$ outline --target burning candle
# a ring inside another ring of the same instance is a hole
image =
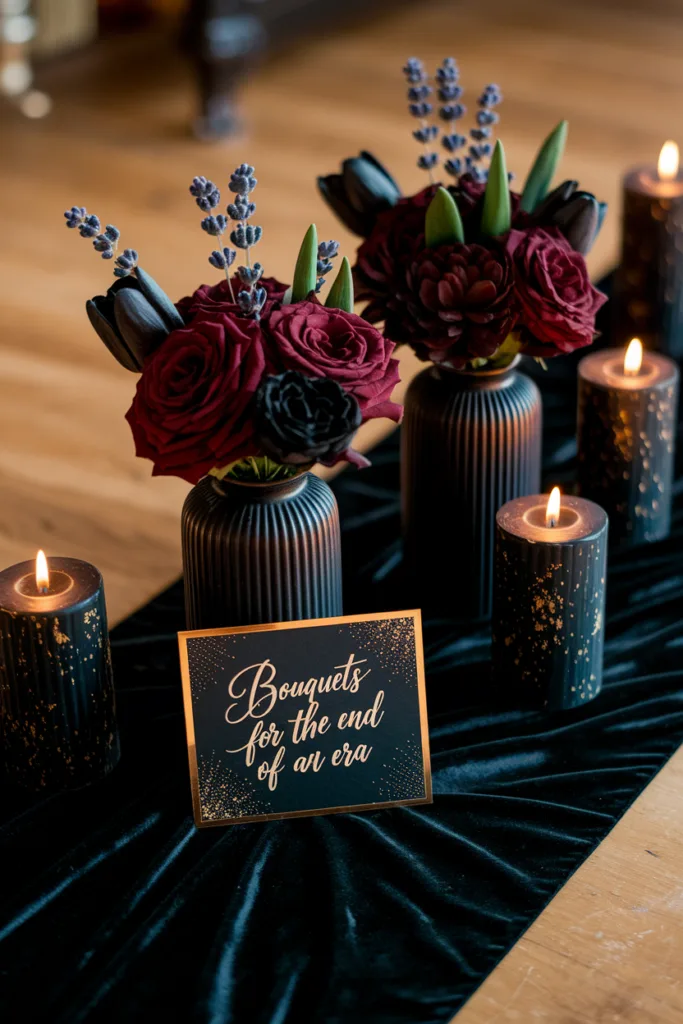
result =
[[[497,512],[492,653],[494,676],[499,689],[518,703],[554,710],[575,707],[592,699],[600,692],[602,677],[606,565],[608,519],[604,510],[590,500],[572,496],[562,496],[556,487],[549,496],[535,495],[512,499]]]
[[[642,339],[646,348],[666,352],[677,358],[683,357],[683,174],[679,166],[679,151],[676,142],[666,141],[662,147],[657,166],[635,168],[624,177],[623,230],[621,263],[616,273],[614,309],[616,337],[621,341],[635,334]]]
[[[644,351],[638,338],[632,340],[625,352],[616,348],[588,354],[579,364],[578,417],[578,475],[579,493],[605,507],[610,519],[610,541],[618,546],[662,539],[669,533],[670,526],[679,374],[676,364],[664,354]]]
[[[34,562],[22,562],[0,572],[0,729],[3,763],[9,779],[32,790],[73,788],[99,779],[116,765],[119,755],[110,652],[102,577],[96,567],[72,558],[51,558],[49,563],[41,550]]]

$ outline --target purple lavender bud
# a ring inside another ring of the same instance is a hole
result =
[[[101,252],[101,258],[107,260],[112,259],[114,255],[113,249],[110,248]]]
[[[486,86],[482,94],[477,101],[479,106],[484,108],[488,108],[498,105],[502,100],[502,95],[499,90],[498,86],[494,84],[491,84]]]
[[[113,225],[107,225],[104,233],[107,239],[112,242],[116,242],[120,237],[120,230]]]
[[[465,114],[466,108],[460,103],[443,105],[439,110],[439,115],[441,119],[448,122],[459,119]]]
[[[499,120],[499,114],[493,110],[484,109],[477,112],[476,119],[478,125],[483,127],[496,124]]]
[[[339,251],[339,242],[335,240],[331,240],[326,242],[320,242],[318,246],[318,256],[321,258],[331,259],[337,256]]]
[[[459,100],[463,93],[462,87],[456,84],[446,83],[440,87],[437,94],[440,101],[447,102]]]
[[[261,264],[257,262],[251,267],[241,266],[237,268],[237,273],[242,283],[248,286],[253,286],[259,281],[263,273],[263,268]]]
[[[454,134],[444,135],[441,141],[444,148],[449,152],[454,152],[463,147],[467,142],[467,137],[461,134],[453,133]]]
[[[231,232],[230,237],[231,242],[238,248],[245,249],[258,243],[262,236],[262,228],[259,226],[245,225],[240,224]]]
[[[486,139],[491,137],[491,128],[472,128],[469,133],[471,138],[476,141],[482,141]]]
[[[432,104],[427,102],[421,102],[419,103],[409,104],[409,111],[412,116],[419,118],[427,117],[432,112],[433,108]]]
[[[419,155],[417,163],[418,167],[425,170],[430,170],[438,163],[438,157],[436,153],[432,152]]]
[[[247,314],[251,313],[253,310],[253,301],[251,291],[243,290],[238,293],[237,301],[242,311]]]
[[[325,282],[325,277],[319,277],[316,282],[315,291],[317,293],[321,292],[322,287]]]
[[[215,236],[220,236],[226,230],[227,224],[227,218],[221,214],[216,215],[212,215],[205,218],[201,221],[201,228],[210,235]]]
[[[407,80],[411,84],[417,84],[426,80],[426,75],[422,61],[416,58],[409,58],[402,70]]]
[[[82,238],[93,238],[98,235],[101,229],[101,225],[99,219],[96,215],[88,215],[79,225],[78,229]]]
[[[317,274],[324,276],[332,270],[333,264],[329,260],[325,259],[318,259],[316,266]]]
[[[459,76],[459,69],[457,63],[454,58],[450,57],[444,59],[441,66],[437,69],[435,77],[439,83],[446,82],[454,82],[458,80]]]
[[[227,265],[226,260],[222,252],[214,249],[208,258],[210,264],[217,269],[226,269]]]
[[[93,244],[94,249],[98,252],[104,252],[112,249],[112,244],[106,234],[100,234],[94,239]]]
[[[130,275],[130,271],[124,269],[120,267],[115,267],[113,272],[115,277],[120,278],[124,278]]]
[[[488,143],[482,143],[480,144],[476,144],[469,147],[469,153],[473,161],[479,161],[491,154],[492,146]]]
[[[407,96],[408,100],[415,103],[427,99],[431,94],[433,90],[428,84],[423,84],[416,86],[411,86],[407,91]]]
[[[241,164],[231,175],[229,186],[230,191],[241,196],[247,196],[250,192],[254,190],[257,184],[257,179],[253,176],[255,168],[247,164]]]
[[[232,220],[239,221],[243,221],[249,219],[254,213],[256,209],[256,204],[247,200],[246,198],[239,196],[234,203],[227,204],[227,213]]]
[[[72,229],[77,228],[87,215],[86,208],[82,207],[73,206],[70,210],[64,212],[64,216],[66,219],[66,227]]]
[[[448,159],[444,164],[444,170],[450,175],[456,177],[460,176],[463,164],[460,158]]]
[[[434,139],[438,134],[438,127],[435,125],[428,125],[418,128],[412,132],[413,137],[420,143],[426,143]]]

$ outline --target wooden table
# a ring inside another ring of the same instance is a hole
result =
[[[7,107],[3,112],[0,183],[4,230],[0,258],[0,566],[33,556],[37,547],[90,559],[104,571],[112,621],[121,618],[177,576],[180,565],[178,516],[187,485],[172,479],[151,479],[149,463],[135,460],[125,415],[136,379],[114,362],[92,332],[83,313],[84,299],[105,289],[111,272],[86,243],[64,229],[62,211],[76,202],[120,227],[124,243],[140,250],[142,263],[175,298],[214,274],[206,262],[208,246],[186,186],[199,173],[224,184],[234,165],[246,159],[257,166],[259,219],[266,229],[260,252],[268,272],[288,279],[304,228],[315,218],[321,238],[339,237],[347,253],[354,243],[317,198],[313,179],[362,147],[372,148],[411,192],[422,184],[405,109],[400,66],[412,52],[433,63],[449,53],[459,58],[470,102],[488,80],[500,81],[506,98],[500,113],[509,166],[522,178],[541,136],[563,115],[570,119],[569,147],[562,171],[611,202],[610,216],[589,264],[597,276],[617,257],[619,176],[627,165],[654,158],[665,137],[683,138],[683,13],[675,0],[623,5],[607,0],[568,4],[546,0],[424,1],[340,34],[308,43],[265,67],[247,86],[244,102],[251,135],[216,147],[196,143],[186,131],[192,114],[190,74],[164,41],[143,36],[109,44],[45,72],[38,84],[53,94],[55,110],[48,120],[28,122]],[[461,1012],[457,1024],[546,1021],[561,1024],[683,1021],[683,929],[681,793],[683,754],[679,752]],[[416,361],[403,355],[404,380],[416,371]]]

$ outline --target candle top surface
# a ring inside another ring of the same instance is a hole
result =
[[[509,501],[498,510],[496,517],[497,525],[507,533],[531,543],[576,543],[593,540],[603,531],[608,519],[606,512],[598,505],[590,500],[571,495],[561,495],[559,518],[554,526],[546,525],[548,494],[526,496]]]
[[[675,178],[669,179],[663,179],[659,177],[657,168],[654,164],[634,168],[626,174],[624,181],[625,189],[660,198],[675,198],[683,195],[683,166],[679,169]]]
[[[630,374],[624,372],[625,349],[612,348],[587,354],[579,363],[578,371],[580,378],[600,387],[610,390],[637,391],[669,387],[674,384],[678,376],[678,367],[674,361],[661,353],[644,350],[642,364],[638,373]]]
[[[47,591],[41,591],[36,582],[36,560],[28,560],[14,565],[0,572],[0,608],[11,613],[50,614],[56,611],[62,612],[76,609],[81,605],[90,601],[102,586],[102,578],[99,570],[88,562],[68,557],[48,557],[49,582]]]

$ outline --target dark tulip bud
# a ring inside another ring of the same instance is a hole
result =
[[[599,218],[599,203],[591,193],[577,193],[553,215],[552,223],[560,229],[574,250],[585,256],[590,250],[594,241]]]
[[[310,378],[296,371],[287,371],[281,375],[265,377],[254,398],[256,436],[265,453],[281,464],[306,465],[319,461],[331,463],[350,446],[353,435],[360,425],[362,416],[357,400],[345,391],[337,382],[326,378]]]
[[[572,197],[578,187],[578,182],[574,180],[566,180],[549,193],[545,198],[535,209],[533,213],[533,221],[542,225],[550,223],[555,212],[563,207],[566,202]]]
[[[318,179],[318,185],[322,195],[343,223],[357,234],[365,237],[371,232],[377,213],[394,205],[401,196],[399,187],[387,170],[372,154],[364,151],[357,157],[348,159],[343,162],[341,175],[333,175]]]
[[[184,326],[184,322],[173,303],[152,277],[148,274],[138,265],[135,270],[135,282],[139,289],[152,307],[164,322],[169,332]]]
[[[114,299],[114,315],[119,334],[141,368],[144,361],[161,343],[168,336],[169,331],[164,321],[140,291],[134,288],[128,288],[118,292]]]
[[[108,314],[112,313],[111,303],[107,296],[97,296],[86,302],[86,310],[91,324],[102,341],[110,352],[122,366],[132,372],[141,372],[141,364],[122,338],[115,324],[111,322]],[[120,282],[116,282],[115,287]]]

